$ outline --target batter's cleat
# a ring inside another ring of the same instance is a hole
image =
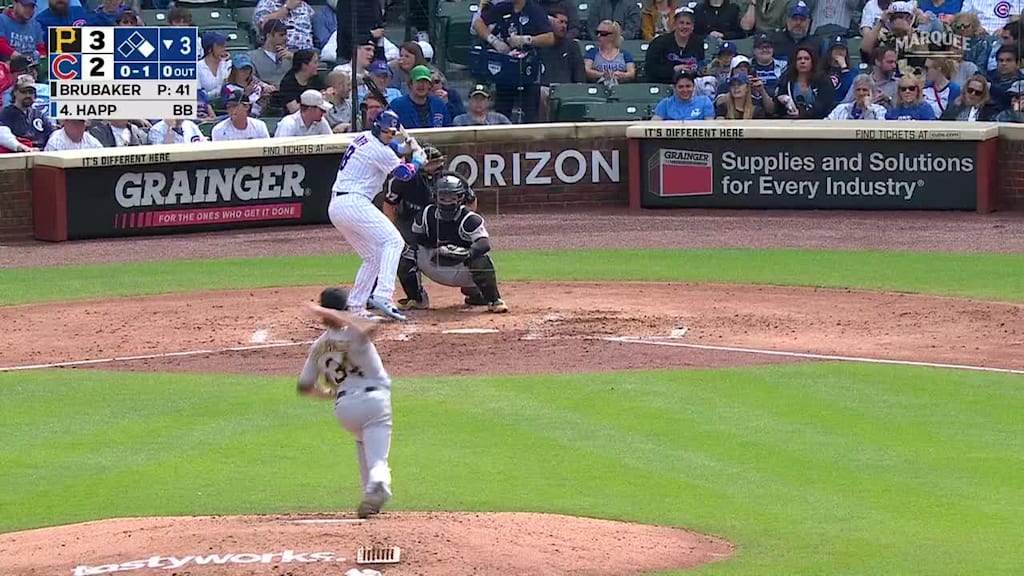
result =
[[[399,321],[404,321],[407,319],[405,315],[389,301],[384,301],[375,297],[371,297],[368,302],[371,307],[392,318]]]
[[[493,301],[488,304],[488,311],[492,313],[505,313],[509,312],[509,308],[502,299],[498,299]]]
[[[391,492],[383,483],[377,483],[366,493],[357,510],[357,516],[363,520],[371,515],[380,513],[381,508],[391,497]]]
[[[381,321],[384,319],[382,317],[372,313],[365,309],[360,310],[350,310],[349,313],[353,316],[359,319],[366,321]]]

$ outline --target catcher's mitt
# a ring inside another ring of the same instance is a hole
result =
[[[454,260],[462,261],[468,258],[470,253],[470,249],[463,247],[449,244],[447,245],[443,245],[438,248],[438,254],[442,257]]]

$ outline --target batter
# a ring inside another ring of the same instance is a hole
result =
[[[401,235],[395,227],[373,204],[374,197],[380,192],[386,178],[391,175],[402,181],[412,180],[426,159],[422,149],[411,139],[412,163],[403,163],[392,144],[395,136],[401,126],[397,115],[389,110],[383,112],[375,119],[371,130],[356,134],[341,162],[332,190],[333,196],[328,209],[329,219],[362,259],[348,302],[350,312],[365,317],[367,304],[392,318],[402,321],[406,319],[393,302],[398,262],[405,245]]]

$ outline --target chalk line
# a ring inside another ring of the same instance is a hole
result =
[[[663,341],[624,336],[617,337],[606,337],[602,339],[611,342],[664,346],[713,351],[732,352],[809,359],[911,366],[951,369],[955,369],[1024,375],[1024,370],[1020,370],[980,366],[938,363],[918,361],[887,359],[834,355],[780,351],[726,346],[692,344],[675,341]]]
[[[93,359],[16,366],[0,367],[0,372],[7,372],[40,369],[71,367],[113,363],[118,362],[193,356],[231,352],[236,352],[295,346],[309,346],[313,340],[298,342],[281,342],[265,344],[214,349],[194,350],[175,352]]]

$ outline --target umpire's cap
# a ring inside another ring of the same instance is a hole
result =
[[[333,309],[343,311],[347,309],[347,293],[343,288],[337,287],[328,287],[323,290],[320,295],[320,305],[325,308]]]
[[[421,145],[426,158],[428,162],[430,161],[443,159],[445,157],[443,153],[438,148],[431,144],[427,143],[422,143]]]

